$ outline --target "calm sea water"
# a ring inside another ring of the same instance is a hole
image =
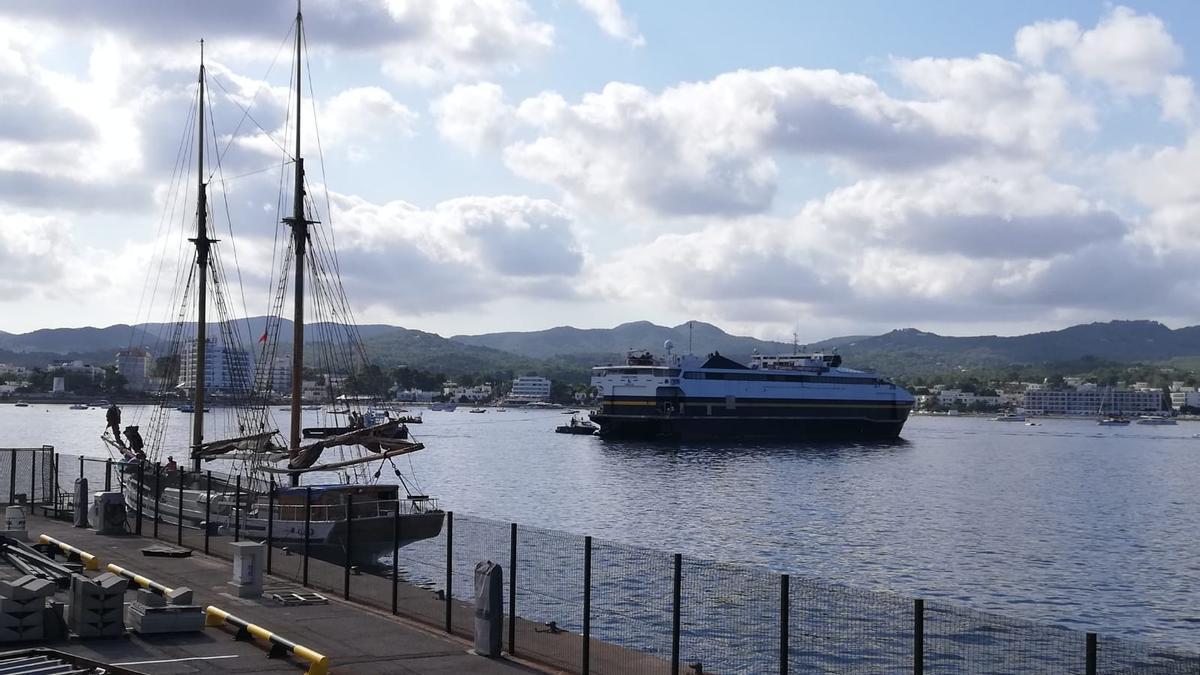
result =
[[[1129,637],[1148,638],[1191,649],[1200,645],[1200,447],[1200,425],[1100,427],[1090,420],[1043,420],[1035,427],[976,418],[913,417],[897,442],[764,445],[630,443],[555,434],[552,428],[570,418],[555,411],[470,414],[461,409],[452,413],[424,411],[424,424],[412,428],[428,449],[404,459],[399,465],[451,511],[583,534],[704,558],[755,565],[848,584],[961,603],[973,608]],[[61,405],[20,408],[0,404],[0,447],[52,444],[61,452],[106,456],[97,436],[104,426],[103,410],[73,411]],[[177,415],[168,434],[182,446],[187,433],[186,415]],[[148,417],[144,409],[129,408],[125,422]],[[210,413],[215,424],[225,413]]]

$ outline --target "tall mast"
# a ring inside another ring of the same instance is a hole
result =
[[[210,243],[207,233],[206,185],[204,180],[205,72],[203,57],[203,40],[201,40],[201,61],[199,74],[198,137],[198,186],[197,231],[196,237],[190,240],[196,245],[198,315],[195,354],[192,444],[192,469],[199,473],[201,461],[198,453],[203,440],[203,422],[205,391],[205,369],[207,330],[206,317],[206,285]]]
[[[301,439],[301,402],[304,344],[304,325],[305,251],[308,235],[308,222],[304,216],[304,173],[301,145],[302,74],[301,70],[302,26],[301,0],[297,0],[296,31],[296,104],[295,121],[296,125],[294,202],[292,218],[285,220],[292,228],[295,255],[294,300],[290,425],[290,436],[289,453],[294,457],[299,451]],[[299,473],[291,473],[292,486],[299,485]]]

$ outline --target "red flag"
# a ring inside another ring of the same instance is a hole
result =
[[[263,343],[267,341],[268,337],[267,333],[265,331],[264,334],[260,337],[258,341],[259,343]]]

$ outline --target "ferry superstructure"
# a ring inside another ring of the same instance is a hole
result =
[[[706,357],[671,354],[668,343],[666,358],[658,358],[647,352],[629,354],[624,365],[594,366],[591,383],[600,397],[600,407],[589,417],[600,426],[599,436],[614,438],[665,438],[669,439],[750,438],[804,439],[813,438],[885,439],[898,437],[914,405],[914,397],[903,388],[874,374],[842,367],[840,354],[753,355],[748,366],[714,352]]]

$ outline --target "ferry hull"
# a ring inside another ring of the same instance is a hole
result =
[[[600,425],[599,435],[604,438],[623,439],[669,439],[690,440],[713,439],[765,439],[788,440],[829,439],[895,439],[901,434],[905,420],[877,421],[842,419],[815,419],[793,418],[787,419],[741,418],[722,419],[687,417],[645,416],[614,416],[600,413],[591,418]]]

